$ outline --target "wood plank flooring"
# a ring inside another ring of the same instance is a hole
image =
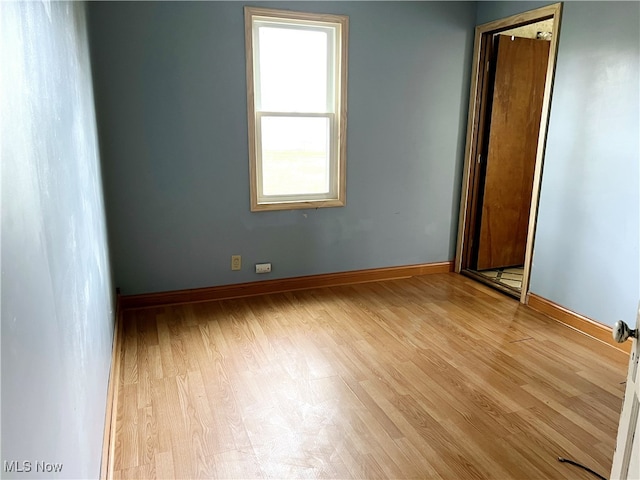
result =
[[[562,325],[470,279],[454,274],[437,274],[398,280],[125,312],[117,412],[113,478],[293,478],[591,479],[591,474],[557,460],[558,455],[576,460],[608,477],[610,469],[628,359],[624,354]]]

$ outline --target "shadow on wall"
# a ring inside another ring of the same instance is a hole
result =
[[[83,3],[69,2],[1,2],[0,7],[0,56],[3,70],[2,93],[0,97],[2,148],[2,288],[1,297],[2,458],[5,478],[24,478],[25,462],[30,462],[35,476],[38,461],[61,465],[64,478],[95,478],[99,477],[114,317],[91,76]]]

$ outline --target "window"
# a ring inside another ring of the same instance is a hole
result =
[[[348,16],[316,14],[245,7],[245,27],[246,43],[251,206],[251,211],[344,206],[345,200],[347,39],[348,29]]]

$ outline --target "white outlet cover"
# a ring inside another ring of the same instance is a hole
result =
[[[255,267],[255,272],[259,274],[262,273],[270,273],[271,271],[271,263],[263,263],[261,264],[256,264]]]

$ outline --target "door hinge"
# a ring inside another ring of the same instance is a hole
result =
[[[477,159],[477,163],[480,164],[481,162],[481,154],[478,154]]]

